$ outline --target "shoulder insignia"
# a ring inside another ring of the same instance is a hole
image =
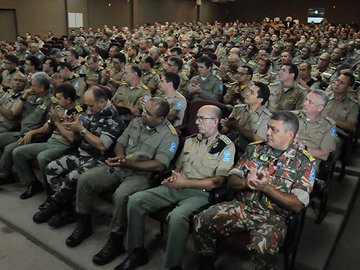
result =
[[[336,125],[334,124],[336,124],[334,120],[332,118],[325,116],[325,119],[332,124]]]
[[[245,107],[248,105],[246,104],[236,104],[234,107],[234,108]]]
[[[355,103],[358,103],[358,101],[352,96],[351,95],[347,95],[350,100]]]
[[[311,162],[314,161],[315,161],[315,159],[313,155],[309,152],[306,150],[302,148],[299,148],[299,151],[308,158]]]
[[[54,96],[50,96],[50,100],[52,104],[57,104],[57,101],[55,97]]]
[[[216,74],[215,77],[221,81],[222,81],[222,79],[220,75]]]
[[[80,105],[76,105],[75,108],[75,109],[78,113],[83,112],[83,110],[81,106]]]
[[[157,72],[153,69],[149,72],[153,75],[157,74],[155,73]]]
[[[263,144],[267,142],[265,141],[257,141],[249,143],[249,145],[254,145]]]
[[[121,86],[127,85],[127,83],[126,82],[122,82],[118,85]]]
[[[226,147],[227,143],[219,138],[212,146],[210,150],[209,151],[210,154],[213,154],[221,152],[225,147]]]
[[[173,125],[169,122],[168,121],[167,125],[169,128],[172,134],[177,135],[177,132]]]
[[[146,90],[149,90],[148,85],[147,87],[144,83],[141,87]]]
[[[190,135],[184,138],[186,139],[193,138],[193,137],[197,137],[198,134],[195,133],[195,134]]]
[[[225,145],[228,145],[232,143],[232,142],[228,137],[224,135],[220,135],[218,139],[221,140],[227,144]]]

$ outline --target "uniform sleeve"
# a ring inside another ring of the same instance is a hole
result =
[[[124,124],[123,123],[117,115],[115,116],[114,115],[106,117],[104,123],[102,123],[102,128],[100,136],[100,139],[103,145],[104,145],[106,149],[110,148],[113,143],[115,142],[116,138],[120,135],[124,128]]]
[[[177,134],[174,134],[170,133],[170,129],[163,137],[163,139],[158,148],[156,151],[154,159],[156,159],[167,167],[168,167],[175,154],[179,144],[179,140]]]
[[[299,110],[302,109],[305,98],[304,91],[299,88],[298,89],[299,93],[298,94],[297,102],[296,103],[295,110]]]
[[[246,150],[245,153],[243,153],[238,161],[237,161],[235,166],[229,171],[228,176],[232,175],[236,175],[240,177],[241,178],[245,178],[247,174],[247,166],[246,166],[248,159],[249,161],[250,154],[251,154],[253,150],[253,146],[249,145]]]
[[[265,116],[265,114],[257,121],[260,121],[260,124],[259,124],[255,133],[259,136],[263,138],[264,139],[266,138],[267,128],[268,130],[267,125],[270,118],[270,116],[266,114]]]
[[[328,149],[330,152],[335,151],[336,147],[336,125],[334,124],[330,124],[327,126],[327,130],[326,130],[322,141],[321,142],[320,148],[323,149]]]
[[[219,162],[215,172],[216,177],[217,176],[227,176],[234,163],[235,147],[233,143],[231,143],[224,148],[219,156]]]
[[[354,103],[354,104],[349,113],[346,120],[349,121],[353,122],[357,122],[358,116],[359,107],[358,104]]]
[[[136,118],[132,120],[128,126],[117,140],[117,144],[118,143],[122,145],[126,148],[128,146],[129,134],[133,128],[135,122],[137,118]]]
[[[312,189],[315,180],[316,172],[316,165],[315,160],[312,161],[304,157],[303,156],[302,162],[298,171],[298,175],[297,179],[298,179],[294,184],[292,188],[291,193],[295,195],[304,205],[305,207],[308,205],[309,201],[309,195]]]
[[[205,91],[207,90],[200,89],[200,94],[199,96],[204,99],[208,100],[221,101],[223,90],[223,84],[221,80],[217,79],[216,80],[212,89],[211,88],[211,92]]]

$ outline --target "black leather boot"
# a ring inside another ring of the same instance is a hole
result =
[[[125,252],[125,250],[123,246],[123,237],[120,235],[112,232],[107,242],[103,248],[95,255],[93,257],[92,261],[97,265],[104,265],[110,262],[116,258],[118,256]]]
[[[93,231],[91,221],[91,214],[77,214],[77,225],[75,229],[71,235],[66,239],[66,245],[70,247],[74,247],[78,246],[81,242],[87,238],[92,235]]]
[[[47,222],[50,218],[58,213],[63,209],[63,205],[61,205],[52,200],[51,200],[49,204],[46,208],[42,210],[37,212],[33,217],[33,221],[37,223],[42,223]]]
[[[68,203],[64,208],[64,210],[57,214],[51,217],[48,221],[48,225],[55,228],[60,228],[68,224],[70,224],[76,222],[77,218],[77,215],[73,208],[72,203]]]
[[[32,197],[36,194],[43,191],[44,189],[43,185],[40,181],[36,180],[34,181],[32,181],[28,186],[25,192],[24,192],[20,195],[20,199],[24,200]]]

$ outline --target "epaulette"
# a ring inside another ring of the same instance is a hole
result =
[[[150,72],[153,76],[154,75],[156,74],[156,71],[153,69],[151,69]]]
[[[313,155],[309,152],[303,148],[299,148],[299,151],[309,159],[310,162],[315,161],[315,159]]]
[[[127,83],[126,82],[122,82],[118,85],[121,86],[127,85]]]
[[[199,135],[195,133],[195,134],[190,135],[184,138],[186,139],[196,137]]]
[[[348,98],[355,103],[359,103],[358,102],[353,96],[347,95]]]
[[[227,136],[221,135],[215,143],[214,141],[214,143],[209,151],[210,154],[213,154],[221,152],[230,142],[231,144],[231,140],[226,137]],[[226,138],[228,139],[226,139],[222,138],[222,136]],[[230,141],[228,144],[227,140]]]
[[[167,125],[170,130],[172,134],[177,135],[177,132],[173,125],[169,122],[167,122]]]
[[[248,105],[246,104],[237,104],[233,107],[235,108],[244,107]]]
[[[334,120],[332,118],[325,116],[325,119],[329,122],[334,125],[336,124]]]
[[[83,108],[79,105],[77,105],[74,107],[75,109],[78,113],[83,112]]]
[[[252,142],[247,145],[254,145],[263,144],[267,142],[265,141],[254,141],[256,142]]]
[[[145,90],[149,90],[149,89],[144,83],[141,87],[145,89]]]
[[[221,140],[227,144],[225,145],[228,145],[232,143],[232,141],[226,136],[221,134],[218,139]]]
[[[221,82],[222,80],[222,79],[220,75],[216,74],[215,77],[219,79]]]
[[[50,96],[50,100],[52,104],[57,104],[57,101],[55,97],[54,96]]]

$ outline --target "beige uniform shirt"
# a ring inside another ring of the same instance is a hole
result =
[[[143,73],[142,77],[141,78],[142,83],[147,86],[152,93],[155,92],[155,91],[158,87],[159,81],[160,83],[160,78],[156,71],[153,69],[152,68],[149,72]]]
[[[131,87],[126,83],[121,84],[119,87],[112,100],[115,105],[120,106],[122,106],[117,103],[121,103],[124,105],[129,106],[133,106],[141,110],[142,108],[141,104],[140,103],[140,98],[146,95],[151,96],[151,94],[147,86],[140,82],[137,86],[133,87]]]
[[[359,107],[356,101],[352,98],[346,95],[342,98],[339,100],[335,100],[334,95],[333,93],[329,98],[329,102],[325,108],[324,112],[327,116],[331,118],[335,118],[344,121],[348,121],[357,122],[357,118]]]
[[[331,153],[331,151],[335,151],[336,145],[336,125],[334,121],[328,117],[321,115],[315,119],[311,120],[307,119],[305,115],[300,111],[294,111],[299,121],[298,141],[303,142],[306,146],[310,148],[321,149],[328,149]]]
[[[184,146],[180,155],[176,162],[176,167],[187,179],[203,179],[218,176],[226,176],[233,165],[234,161],[235,147],[229,138],[217,132],[210,137],[206,139],[201,136],[200,134],[191,136],[186,139]]]
[[[23,92],[15,92],[14,90],[10,89],[8,91],[0,90],[0,106],[1,106],[6,109],[13,109],[15,103],[19,100],[22,95]],[[20,127],[20,119],[18,118],[13,120],[9,120],[4,116],[0,113],[0,132],[3,132],[14,131]]]

